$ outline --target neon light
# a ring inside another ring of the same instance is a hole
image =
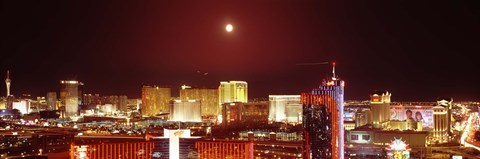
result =
[[[401,138],[399,139],[394,139],[387,148],[388,150],[399,151],[406,151],[411,150],[409,146],[405,142],[401,140]]]

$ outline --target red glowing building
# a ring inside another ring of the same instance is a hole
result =
[[[335,63],[333,63],[333,75],[331,79],[324,79],[318,88],[313,89],[311,93],[301,93],[301,100],[303,107],[303,122],[305,143],[305,158],[323,158],[344,159],[344,137],[343,120],[344,86],[344,82],[335,76]]]

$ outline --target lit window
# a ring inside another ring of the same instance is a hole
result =
[[[351,140],[358,140],[358,135],[351,135]]]
[[[368,135],[362,135],[362,139],[365,140],[370,140],[370,136]]]

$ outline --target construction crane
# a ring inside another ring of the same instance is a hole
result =
[[[298,63],[295,65],[302,66],[308,66],[319,65],[323,65],[330,64],[330,62],[319,62],[317,63]],[[333,75],[332,79],[334,80],[336,79],[335,68],[336,63],[335,62],[331,62],[332,64],[333,69],[332,70]]]

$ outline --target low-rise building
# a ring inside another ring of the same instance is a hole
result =
[[[428,133],[427,131],[414,131],[410,130],[402,131],[385,131],[380,129],[374,128],[365,128],[361,127],[356,129],[350,130],[346,135],[347,143],[352,144],[367,144],[383,146],[387,146],[391,143],[393,139],[400,138],[410,144],[410,147],[414,148],[421,147],[426,147],[427,143],[427,139]]]

